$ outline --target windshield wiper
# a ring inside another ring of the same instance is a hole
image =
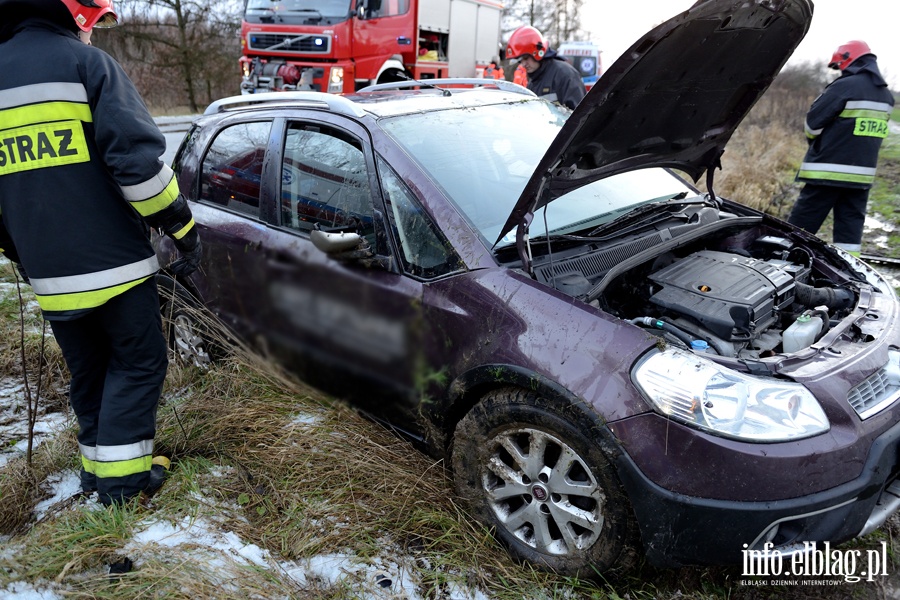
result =
[[[671,217],[674,208],[700,203],[706,203],[706,200],[692,200],[685,202],[679,202],[687,196],[687,192],[682,192],[662,202],[657,201],[640,205],[626,212],[612,220],[597,227],[587,234],[589,238],[613,230],[620,231],[625,227],[637,225],[645,225]]]

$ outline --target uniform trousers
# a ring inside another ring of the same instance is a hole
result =
[[[148,485],[152,456],[157,408],[168,365],[166,341],[163,334],[158,292],[152,277],[85,314],[72,320],[51,320],[50,324],[71,375],[70,402],[79,424],[78,440],[82,456],[82,487],[85,492],[96,490],[103,504],[121,503],[140,493]]]

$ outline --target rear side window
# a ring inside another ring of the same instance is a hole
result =
[[[220,205],[256,218],[260,217],[260,190],[262,169],[271,126],[270,121],[237,124],[224,129],[215,138],[203,161],[200,185],[200,199]]]
[[[354,231],[366,236],[373,231],[373,210],[365,158],[361,143],[354,137],[340,130],[318,125],[293,123],[288,130],[283,153],[281,203],[282,225],[299,231],[308,231],[316,227],[326,231]]]

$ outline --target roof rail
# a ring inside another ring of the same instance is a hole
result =
[[[533,92],[522,86],[510,81],[486,78],[441,78],[437,79],[410,80],[372,85],[359,89],[357,93],[397,89],[407,89],[415,87],[432,87],[440,89],[444,85],[466,85],[482,87],[492,86],[504,91],[534,96]]]
[[[334,112],[354,117],[362,117],[367,113],[353,102],[342,96],[320,92],[310,91],[285,91],[283,92],[268,92],[227,97],[213,102],[204,111],[205,115],[218,113],[235,107],[272,103],[283,103],[302,104],[315,107],[326,108]]]

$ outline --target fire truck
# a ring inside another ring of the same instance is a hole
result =
[[[600,50],[596,44],[588,41],[568,41],[560,44],[557,53],[560,57],[564,58],[578,70],[584,82],[586,89],[589,91],[599,78],[602,71],[601,67]]]
[[[502,4],[491,0],[247,0],[241,35],[242,54],[240,61],[242,75],[241,92],[247,94],[272,91],[311,90],[333,93],[349,93],[371,84],[414,79],[422,80],[447,77],[478,77],[499,53]]]

